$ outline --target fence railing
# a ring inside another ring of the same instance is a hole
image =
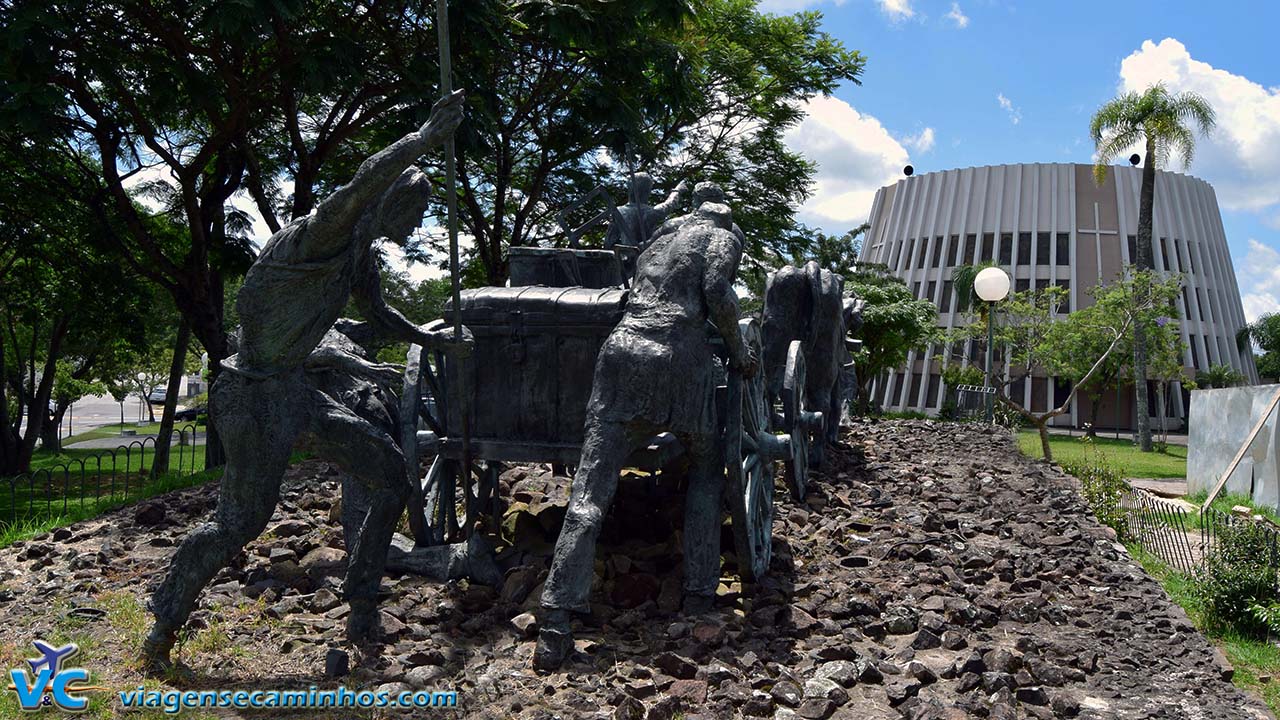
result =
[[[141,494],[151,481],[151,469],[156,450],[155,437],[145,437],[80,458],[76,458],[15,476],[0,479],[0,529],[21,523],[56,516],[105,504],[124,503]],[[178,443],[170,448],[169,476],[192,477],[203,466],[202,449],[195,443],[203,434],[195,424],[188,424],[174,430]]]
[[[1170,567],[1184,573],[1195,572],[1218,549],[1224,535],[1246,529],[1256,538],[1257,558],[1274,570],[1280,571],[1280,527],[1268,521],[1237,516],[1211,507],[1196,513],[1184,504],[1160,498],[1144,490],[1132,487],[1116,474],[1100,468],[1071,468],[1072,473],[1082,482],[1084,497],[1099,520],[1115,530],[1121,541],[1136,543]]]

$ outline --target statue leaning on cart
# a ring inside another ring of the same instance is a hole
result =
[[[393,388],[400,384],[399,369],[365,360],[354,342],[374,342],[378,336],[407,340],[462,356],[469,343],[450,332],[417,328],[381,302],[370,246],[377,236],[400,240],[421,222],[426,181],[413,165],[423,153],[448,139],[462,119],[463,93],[459,91],[437,102],[426,124],[363,162],[351,180],[323,201],[312,215],[295,220],[272,236],[247,274],[236,302],[242,322],[237,353],[227,360],[211,391],[212,414],[227,454],[215,519],[194,530],[182,543],[150,604],[156,621],[143,645],[144,661],[152,672],[167,669],[175,640],[207,582],[265,528],[277,504],[281,479],[296,441],[307,436],[318,454],[333,461],[366,486],[368,510],[355,534],[343,590],[351,608],[347,629],[352,642],[368,640],[376,628],[376,598],[394,526],[403,511],[410,488],[403,455],[394,439],[398,422]],[[372,321],[366,326],[346,324],[347,338],[332,329],[353,293]]]
[[[586,612],[594,568],[596,541],[628,455],[665,430],[674,433],[690,458],[684,525],[684,584],[686,612],[710,610],[719,576],[721,501],[724,485],[723,457],[719,451],[715,404],[716,372],[706,327],[710,320],[727,346],[730,365],[752,376],[758,361],[744,345],[738,329],[738,304],[732,287],[743,250],[726,205],[707,202],[674,231],[654,238],[639,257],[624,316],[599,351],[588,408],[581,458],[573,483],[567,513],[558,539],[542,598],[544,613],[534,659],[535,667],[545,670],[560,666],[572,649],[570,614]]]

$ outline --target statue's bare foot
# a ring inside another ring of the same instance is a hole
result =
[[[705,614],[711,612],[714,607],[715,596],[702,594],[686,593],[684,600],[683,608],[685,614],[692,616]]]
[[[142,655],[143,671],[146,676],[160,678],[167,677],[173,672],[174,664],[169,656],[176,641],[176,633],[155,626],[142,644]]]
[[[350,612],[347,619],[347,636],[350,643],[357,645],[367,645],[377,640],[378,632],[378,615],[376,602],[352,601]]]
[[[553,671],[562,665],[574,648],[568,613],[562,610],[548,610],[540,631],[533,659],[534,669],[545,672]]]

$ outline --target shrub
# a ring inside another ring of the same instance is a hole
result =
[[[1081,482],[1083,496],[1099,521],[1114,530],[1121,542],[1132,540],[1128,512],[1122,503],[1125,493],[1129,490],[1120,473],[1095,459],[1082,464],[1064,464],[1064,469]]]
[[[1269,611],[1261,613],[1254,610],[1257,605],[1268,610],[1280,600],[1276,571],[1271,563],[1272,537],[1261,523],[1230,521],[1219,526],[1216,546],[1205,558],[1203,567],[1195,574],[1194,591],[1201,603],[1206,627],[1213,632],[1235,631],[1245,635],[1257,637],[1265,636],[1270,622]]]

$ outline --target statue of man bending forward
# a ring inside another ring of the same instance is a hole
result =
[[[150,604],[156,621],[142,648],[148,669],[159,672],[170,665],[170,652],[199,595],[211,578],[265,528],[277,504],[281,479],[296,439],[307,433],[321,455],[333,458],[370,488],[370,506],[350,554],[344,592],[349,603],[348,636],[354,643],[369,640],[376,626],[376,598],[395,521],[403,510],[409,489],[403,457],[391,436],[305,380],[304,364],[361,363],[360,359],[321,343],[351,296],[354,283],[362,283],[371,233],[359,231],[361,218],[423,153],[447,139],[461,121],[463,94],[458,92],[437,102],[426,125],[362,162],[352,180],[321,202],[313,214],[295,220],[272,236],[247,274],[236,303],[242,320],[239,352],[223,362],[221,373],[210,392],[211,410],[227,455],[214,522],[201,525],[183,541]],[[449,347],[449,333],[421,333],[413,340],[426,346]],[[366,363],[367,374],[374,375],[386,368]]]
[[[545,613],[534,657],[534,666],[545,671],[560,666],[572,648],[570,613],[587,611],[594,566],[596,540],[613,497],[625,458],[663,431],[675,433],[690,458],[683,538],[685,610],[696,613],[711,609],[719,573],[719,533],[724,467],[718,448],[714,393],[716,381],[712,353],[706,331],[710,319],[727,346],[731,363],[749,375],[755,372],[756,358],[751,357],[739,334],[737,299],[732,287],[743,250],[726,205],[706,202],[675,231],[658,237],[640,254],[624,317],[600,349],[587,414],[581,460],[573,482],[569,504],[542,597]]]

